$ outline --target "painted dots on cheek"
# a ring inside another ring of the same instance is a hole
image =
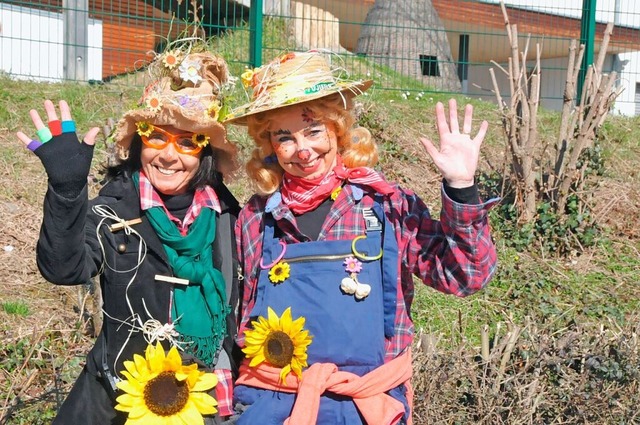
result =
[[[287,155],[288,150],[289,151],[288,147],[287,147],[282,144],[276,144],[274,147],[274,153],[275,151],[276,155],[281,156]]]

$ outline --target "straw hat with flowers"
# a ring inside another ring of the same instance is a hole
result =
[[[142,134],[152,131],[154,125],[168,125],[193,133],[199,145],[204,146],[210,144],[213,149],[218,151],[218,156],[224,156],[224,160],[216,161],[219,171],[228,171],[219,168],[229,166],[232,158],[237,154],[237,147],[227,140],[225,128],[221,123],[228,108],[225,103],[224,92],[231,84],[228,68],[224,59],[207,50],[204,42],[199,39],[182,39],[169,45],[164,53],[158,54],[147,68],[148,83],[136,108],[126,112],[117,124],[112,137],[116,144],[117,154],[120,159],[126,159],[135,133]]]
[[[320,51],[310,51],[302,53],[288,53],[277,58],[262,67],[247,71],[242,74],[242,81],[245,87],[251,90],[250,97],[250,102],[235,109],[226,116],[226,122],[247,125],[246,117],[263,112],[322,98],[337,93],[353,96],[361,94],[372,85],[372,80],[349,80],[343,77],[345,73],[344,69],[335,65],[330,62],[331,55]]]

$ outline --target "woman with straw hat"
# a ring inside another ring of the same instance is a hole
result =
[[[496,267],[496,252],[489,233],[487,211],[491,203],[480,203],[474,179],[480,146],[489,125],[483,121],[476,136],[471,138],[472,106],[466,106],[461,130],[454,100],[450,101],[448,118],[441,103],[435,107],[441,147],[437,148],[427,139],[420,139],[443,176],[441,221],[433,219],[423,201],[411,191],[390,182],[371,168],[377,161],[377,148],[368,130],[354,125],[352,98],[370,88],[372,81],[352,81],[341,78],[322,52],[290,53],[242,76],[245,84],[252,89],[252,100],[229,116],[229,122],[245,125],[256,146],[246,169],[259,190],[241,211],[236,226],[239,259],[244,270],[244,286],[238,342],[245,354],[233,396],[241,413],[237,424],[383,424],[410,423],[412,402],[410,349],[414,329],[410,314],[414,291],[413,274],[427,285],[445,293],[466,297],[486,286]]]
[[[110,138],[115,142],[116,163],[107,169],[107,181],[96,198],[88,201],[87,182],[98,128],[91,129],[79,143],[68,103],[59,101],[60,119],[52,101],[45,101],[47,126],[34,109],[30,112],[39,139],[33,140],[21,131],[17,136],[42,160],[50,182],[44,202],[44,218],[37,246],[37,264],[44,278],[56,284],[71,285],[85,284],[99,274],[103,301],[104,324],[82,372],[60,410],[53,424],[127,424],[220,423],[230,412],[234,363],[231,355],[236,328],[234,307],[237,303],[237,263],[233,233],[239,205],[222,181],[233,170],[236,147],[227,141],[225,128],[220,122],[220,111],[225,105],[224,91],[229,79],[226,61],[208,51],[202,41],[181,39],[153,60],[147,69],[149,82],[137,108],[124,113]]]

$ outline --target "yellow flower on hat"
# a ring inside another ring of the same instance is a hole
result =
[[[305,320],[303,316],[293,320],[290,307],[285,310],[280,317],[268,306],[268,319],[261,316],[252,322],[253,329],[245,330],[245,346],[242,350],[251,361],[249,366],[254,367],[264,362],[276,367],[282,368],[279,378],[284,381],[287,375],[293,371],[298,377],[302,378],[302,369],[308,366],[307,359],[307,349],[313,340],[308,330],[304,330]]]
[[[205,113],[205,118],[209,118],[213,120],[218,120],[220,111],[221,109],[220,105],[218,101],[213,101],[206,110]]]
[[[184,81],[190,81],[195,84],[196,84],[203,79],[199,74],[201,66],[201,63],[197,60],[191,60],[186,57],[179,66],[180,76]]]
[[[125,425],[149,425],[153,424],[168,425],[180,423],[204,424],[203,415],[216,414],[217,401],[204,391],[214,388],[219,381],[214,373],[207,373],[199,371],[196,364],[183,366],[181,357],[176,347],[172,347],[166,355],[163,346],[158,342],[155,347],[151,344],[147,347],[144,357],[135,353],[133,361],[123,362],[126,370],[121,373],[126,378],[115,385],[125,393],[117,397],[115,409],[127,413],[128,417]]]
[[[171,70],[175,69],[179,63],[181,54],[179,50],[170,50],[162,55],[162,62],[165,67]]]
[[[197,133],[193,134],[192,139],[193,143],[199,147],[203,148],[207,146],[209,144],[210,138],[209,136],[201,133]]]
[[[247,88],[251,86],[253,82],[254,73],[254,69],[246,69],[241,75],[241,80],[244,87]]]
[[[148,137],[153,131],[154,130],[154,126],[146,121],[141,121],[143,122],[136,122],[136,126],[137,130],[136,131],[140,136],[144,136]]]
[[[153,111],[156,112],[160,112],[160,111],[162,107],[162,102],[160,98],[155,94],[151,94],[153,95],[148,96],[145,102],[148,108]]]

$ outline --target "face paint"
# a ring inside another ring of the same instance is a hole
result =
[[[335,166],[337,154],[337,138],[332,126],[313,119],[310,109],[299,106],[293,106],[278,112],[272,120],[271,128],[269,128],[271,144],[280,165],[287,173],[307,179],[314,179],[325,175]]]

